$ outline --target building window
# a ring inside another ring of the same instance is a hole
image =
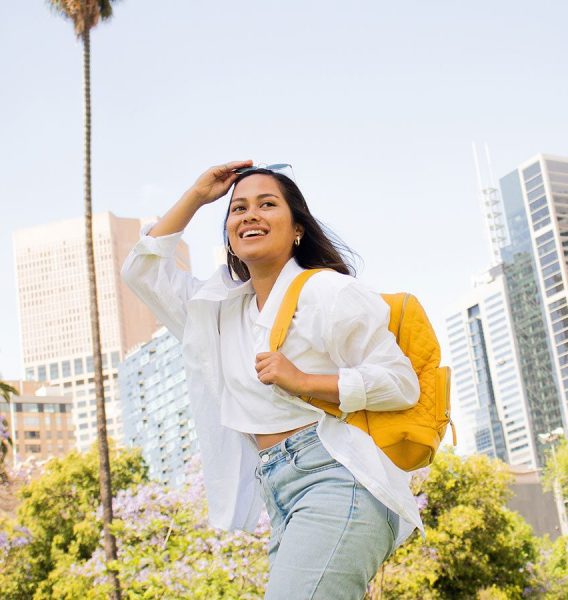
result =
[[[40,453],[41,451],[41,445],[37,444],[32,444],[28,445],[25,445],[25,452],[34,453]]]
[[[563,291],[563,286],[564,285],[560,284],[556,286],[547,290],[546,289],[546,293],[547,297],[550,297],[554,295],[559,292]]]
[[[57,363],[54,363],[50,364],[50,378],[51,380],[58,379],[59,377],[59,364]]]
[[[536,176],[541,174],[540,166],[540,162],[536,162],[525,169],[523,171],[523,177],[525,182],[529,181],[531,179]]]
[[[39,439],[40,437],[40,432],[38,431],[24,431],[24,439]]]
[[[549,211],[548,207],[544,206],[546,207],[541,208],[532,214],[531,218],[533,223],[536,223],[545,217],[549,216]]]
[[[70,361],[63,361],[62,364],[62,377],[70,377],[71,375],[71,366]]]
[[[550,224],[551,221],[549,216],[548,216],[539,222],[534,224],[533,227],[534,231],[536,231]]]
[[[45,381],[47,380],[46,371],[46,366],[42,365],[40,366],[38,366],[38,380],[41,381]]]
[[[82,358],[78,358],[74,360],[74,367],[75,375],[79,375],[83,374],[84,370],[83,369],[83,362]]]

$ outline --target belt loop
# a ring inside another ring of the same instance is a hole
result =
[[[280,443],[280,448],[282,453],[285,457],[286,461],[290,461],[291,459],[291,455],[286,447],[286,442],[289,438],[284,438]]]

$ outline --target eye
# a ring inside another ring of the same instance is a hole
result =
[[[241,209],[245,209],[243,208],[245,207],[237,205],[232,208],[231,212],[236,212]]]
[[[267,205],[270,206],[275,206],[275,203],[271,201],[266,200],[260,205],[263,206]]]

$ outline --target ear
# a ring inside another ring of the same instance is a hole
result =
[[[303,225],[299,224],[296,224],[295,227],[295,233],[296,237],[298,235],[303,236],[304,234],[304,229]]]

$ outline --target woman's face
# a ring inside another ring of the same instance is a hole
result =
[[[233,252],[249,269],[273,263],[280,268],[291,257],[294,240],[304,232],[302,226],[294,224],[291,211],[275,179],[268,175],[259,174],[246,177],[237,184],[232,195],[226,226],[229,242]]]

